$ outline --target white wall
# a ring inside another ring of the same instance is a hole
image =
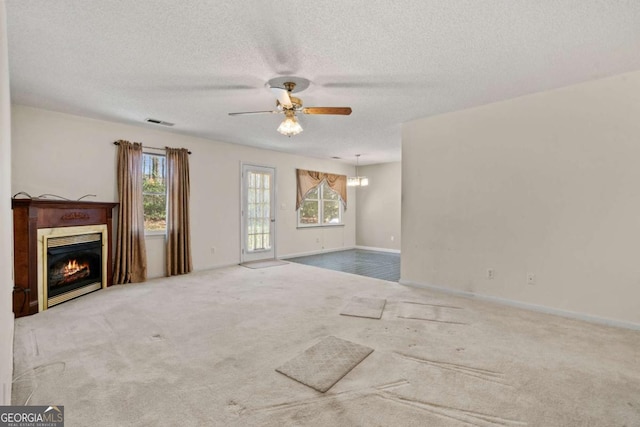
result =
[[[356,187],[358,206],[356,217],[356,244],[361,247],[374,248],[399,252],[401,248],[401,163],[397,162],[358,167],[358,174],[367,177],[370,183],[367,187]]]
[[[0,405],[9,405],[11,401],[11,390],[13,367],[13,330],[14,318],[12,310],[13,273],[12,250],[12,230],[11,191],[11,131],[9,83],[9,74],[7,50],[5,2],[1,0],[0,5]]]
[[[414,121],[403,125],[402,282],[433,285],[639,325],[640,319],[640,71],[462,111]],[[495,279],[489,280],[486,276],[487,267],[495,269]],[[527,284],[527,273],[535,273],[535,285]]]
[[[295,205],[295,169],[299,168],[352,175],[355,167],[330,160],[315,159],[180,135],[149,128],[143,125],[139,127],[86,118],[18,105],[13,105],[13,125],[13,192],[25,191],[34,196],[48,192],[70,198],[77,198],[88,193],[97,195],[96,201],[117,201],[115,140],[122,139],[141,142],[151,146],[186,147],[194,153],[190,156],[192,241],[194,269],[199,270],[238,263],[240,258],[240,162],[276,167],[277,187],[277,232],[276,249],[278,257],[353,247],[355,243],[355,191],[350,189],[344,227],[297,229]],[[164,239],[152,237],[147,239],[149,277],[164,276]]]

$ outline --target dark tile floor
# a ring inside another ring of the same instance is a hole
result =
[[[357,249],[340,251],[287,259],[289,261],[339,271],[385,280],[389,281],[398,282],[400,278],[400,254],[373,251]]]

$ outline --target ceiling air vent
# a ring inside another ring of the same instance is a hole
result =
[[[174,123],[172,123],[156,119],[150,118],[145,119],[145,121],[149,123],[165,126],[174,126]]]

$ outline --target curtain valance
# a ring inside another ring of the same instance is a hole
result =
[[[297,188],[296,211],[300,208],[302,201],[308,192],[315,188],[325,179],[330,188],[338,193],[346,210],[347,204],[347,179],[346,175],[340,175],[300,169],[296,169],[297,179]]]

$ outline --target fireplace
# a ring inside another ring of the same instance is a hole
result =
[[[42,263],[45,270],[45,277],[43,284],[48,307],[52,306],[65,301],[98,289],[102,288],[102,233],[90,233],[65,237],[47,238],[46,261]]]
[[[12,202],[14,238],[14,278],[13,307],[16,318],[41,312],[52,306],[108,286],[112,285],[112,212],[117,203],[101,202],[13,198]]]
[[[108,242],[106,225],[91,225],[89,226],[44,228],[37,231],[38,239],[38,265],[39,275],[38,280],[39,312],[53,306],[107,286],[107,257],[106,242]]]

